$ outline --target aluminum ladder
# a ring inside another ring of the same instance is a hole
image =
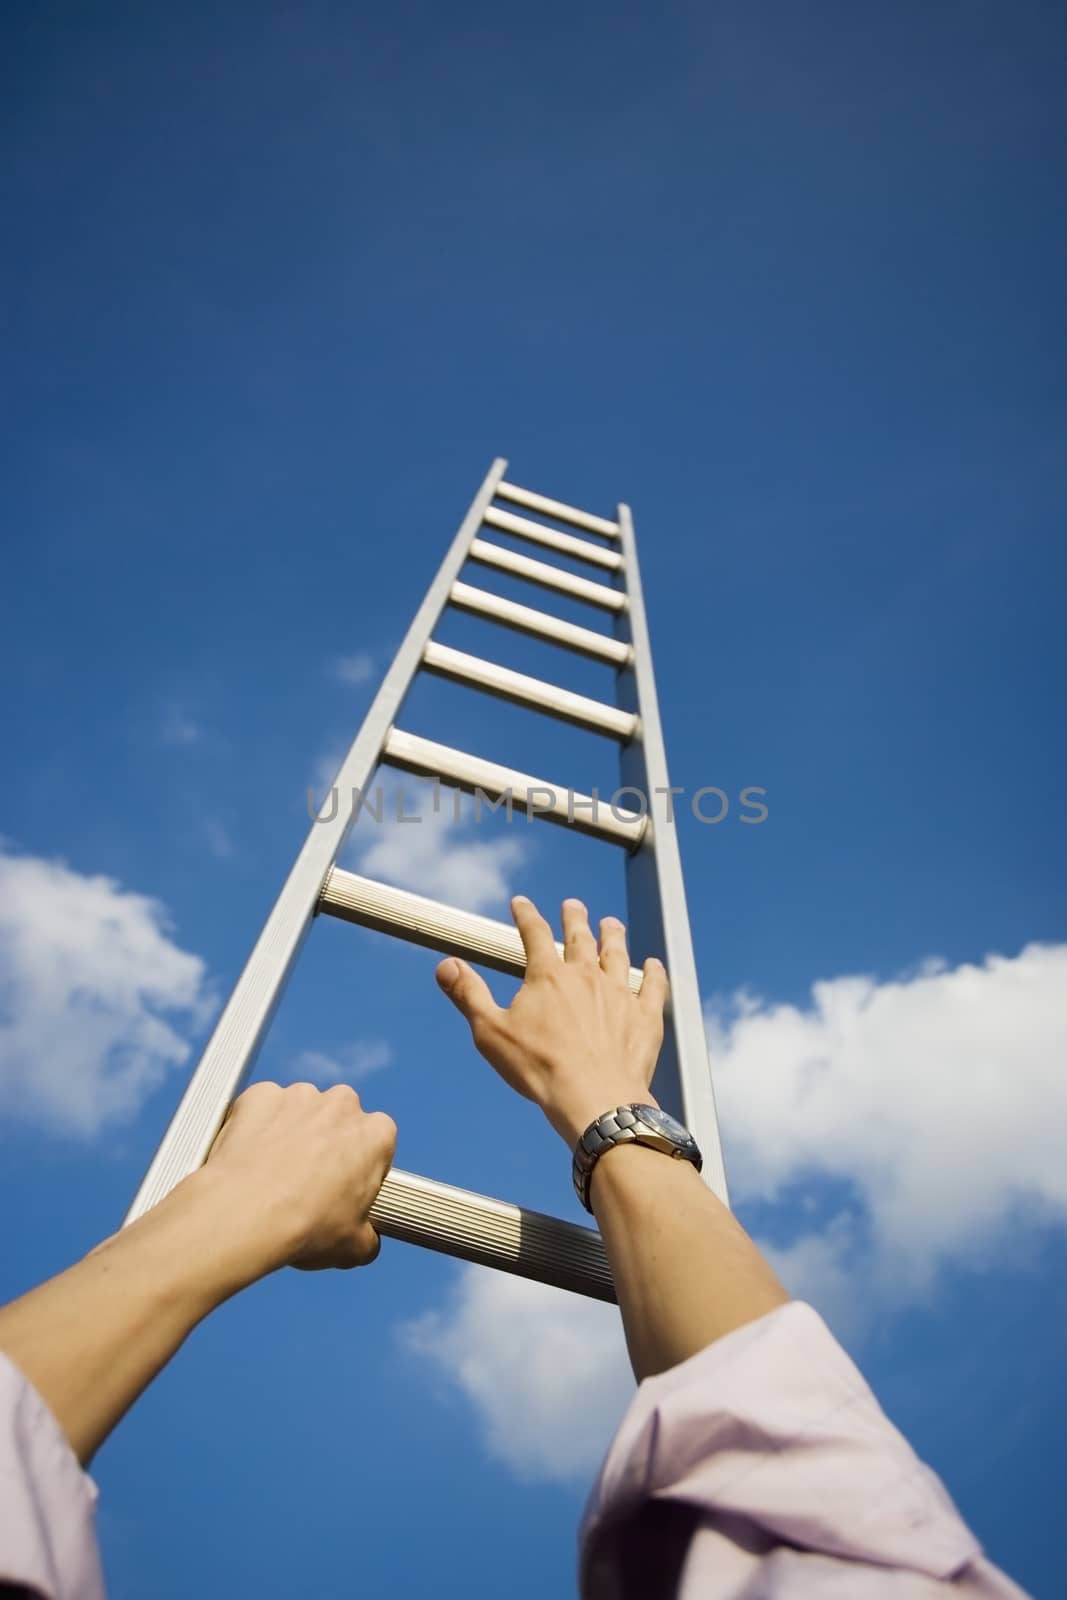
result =
[[[704,1153],[706,1181],[725,1202],[727,1194],[698,986],[662,735],[631,513],[619,504],[616,520],[607,520],[505,482],[506,460],[492,464],[431,585],[334,780],[339,794],[365,793],[379,763],[417,774],[522,810],[624,848],[630,946],[638,960],[657,954],[666,964],[670,986],[664,1045],[654,1084],[657,1099],[691,1129]],[[204,1162],[234,1098],[247,1079],[290,971],[317,914],[328,914],[519,977],[526,970],[522,945],[514,927],[351,873],[336,864],[358,808],[335,805],[329,819],[320,812],[251,952],[124,1220],[134,1221]],[[609,1301],[615,1296],[600,1237],[594,1230],[394,1168],[374,1204],[370,1216],[379,1233]],[[633,811],[412,734],[395,723],[418,671],[436,673],[619,741],[621,785],[643,800]],[[611,706],[439,644],[432,636],[445,607],[453,606],[616,668],[616,704]],[[586,603],[614,619],[614,633],[585,628],[460,580],[468,561]],[[484,538],[490,529],[585,562],[598,574],[594,581]]]

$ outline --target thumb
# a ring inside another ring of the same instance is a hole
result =
[[[644,962],[642,984],[639,996],[639,1004],[645,1009],[646,1013],[658,1021],[662,1018],[668,995],[668,982],[666,970],[659,959],[650,957]]]
[[[455,958],[448,958],[437,967],[435,976],[440,987],[473,1028],[476,1022],[499,1010],[484,979],[465,962]]]

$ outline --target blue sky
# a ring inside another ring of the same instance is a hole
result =
[[[634,505],[674,783],[768,788],[765,826],[680,824],[695,940],[716,1058],[728,1163],[740,1214],[839,1329],[894,1417],[943,1476],[993,1557],[1042,1597],[1062,1590],[1058,1511],[1067,1459],[1064,1014],[1063,662],[1063,17],[1046,4],[392,6],[18,6],[4,17],[6,506],[1,594],[6,780],[0,824],[0,1293],[15,1293],[112,1231],[303,835],[305,792],[344,748],[491,457],[508,455],[513,479],[601,512]],[[572,1594],[573,1532],[585,1484],[625,1390],[612,1313],[392,1245],[368,1274],[277,1277],[229,1306],[198,1334],[97,1459],[104,1553],[114,1597],[425,1595]],[[284,1080],[329,1061],[399,1120],[400,1165],[573,1216],[563,1147],[483,1069],[432,982],[433,957],[333,923],[316,928],[259,1066]],[[509,890],[623,909],[619,859],[543,826],[358,834],[347,859],[499,915]],[[614,776],[607,743],[441,684],[417,684],[403,725],[583,787]],[[456,617],[440,637],[590,693],[611,695],[605,670]],[[585,1432],[574,1433],[574,1392],[596,1397]]]

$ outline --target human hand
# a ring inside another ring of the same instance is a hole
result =
[[[361,1266],[375,1260],[381,1242],[367,1215],[392,1162],[396,1137],[395,1122],[383,1112],[365,1113],[354,1088],[340,1083],[322,1092],[307,1082],[285,1086],[259,1081],[237,1098],[200,1175],[226,1197],[222,1225],[240,1236],[249,1254],[250,1275],[259,1275],[286,1264],[308,1269]]]
[[[555,1129],[571,1147],[595,1118],[619,1105],[634,1102],[653,1103],[648,1090],[662,1041],[667,982],[664,966],[652,957],[646,961],[640,995],[629,992],[629,960],[624,925],[613,916],[601,920],[599,944],[593,937],[584,903],[573,898],[562,903],[565,960],[560,960],[550,926],[530,900],[520,896],[512,900],[512,913],[523,942],[527,963],[525,982],[508,1008],[498,1007],[485,981],[466,963],[451,957],[437,967],[437,982],[469,1022],[475,1046],[513,1088],[539,1105]]]

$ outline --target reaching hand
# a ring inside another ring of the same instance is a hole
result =
[[[540,1106],[557,1132],[572,1146],[595,1118],[619,1105],[632,1102],[653,1103],[648,1090],[662,1041],[667,982],[664,966],[652,957],[646,961],[640,995],[629,992],[630,965],[623,923],[612,917],[601,920],[599,944],[593,937],[584,903],[570,898],[562,906],[565,958],[561,961],[548,923],[529,899],[516,896],[511,909],[526,952],[526,980],[508,1008],[498,1007],[485,981],[466,963],[450,957],[437,967],[437,982],[469,1022],[476,1047],[514,1089]]]
[[[363,1112],[356,1090],[340,1083],[323,1092],[306,1082],[285,1087],[260,1081],[237,1098],[216,1141],[203,1173],[227,1188],[230,1211],[223,1225],[244,1231],[249,1247],[266,1271],[286,1263],[308,1269],[365,1265],[375,1259],[381,1243],[367,1215],[392,1162],[397,1127],[386,1114]]]

